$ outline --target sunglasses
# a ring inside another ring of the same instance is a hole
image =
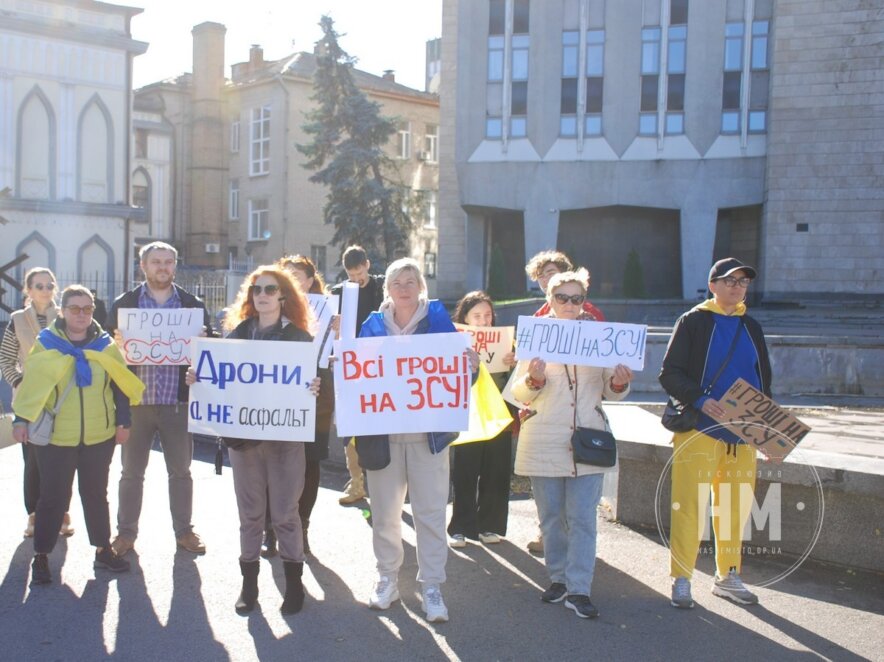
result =
[[[32,287],[40,291],[50,291],[54,290],[56,286],[53,282],[45,285],[41,283],[35,283]]]
[[[69,305],[64,308],[74,315],[86,314],[87,315],[92,315],[95,309],[94,305],[79,306],[75,305]]]
[[[260,295],[262,291],[266,294],[271,296],[277,294],[279,291],[279,286],[275,284],[271,284],[263,286],[259,285],[251,285],[249,289],[254,296]]]
[[[747,277],[737,278],[731,276],[727,276],[720,279],[725,285],[727,288],[732,288],[738,285],[742,288],[748,288],[752,280],[752,279]]]
[[[581,305],[585,300],[585,295],[568,295],[560,293],[557,293],[553,295],[555,299],[558,303],[563,305],[569,302],[576,306]]]

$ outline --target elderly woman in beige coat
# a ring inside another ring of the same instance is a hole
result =
[[[516,455],[515,473],[530,477],[545,547],[545,561],[552,583],[540,596],[545,603],[563,602],[581,618],[593,618],[599,615],[590,598],[596,553],[597,508],[601,495],[604,472],[614,470],[574,462],[570,441],[575,426],[604,430],[605,421],[600,408],[601,399],[620,400],[627,394],[633,372],[627,367],[619,364],[613,369],[551,363],[536,358],[519,362],[513,387],[514,396],[528,405],[533,414],[522,423]],[[560,319],[579,320],[585,317],[582,308],[588,286],[588,273],[582,270],[556,274],[549,282],[547,296],[551,309],[549,316]]]

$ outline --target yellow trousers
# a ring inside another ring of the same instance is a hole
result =
[[[685,433],[676,433],[673,438],[674,452],[672,467],[670,552],[671,556],[671,576],[690,579],[695,565],[700,543],[708,522],[707,510],[711,493],[712,503],[712,527],[714,532],[716,569],[720,577],[726,576],[730,568],[741,569],[742,534],[753,504],[756,472],[756,450],[746,445],[729,446],[718,440],[693,430]]]

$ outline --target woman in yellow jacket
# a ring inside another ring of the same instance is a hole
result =
[[[41,332],[26,362],[23,378],[12,405],[16,415],[13,434],[20,443],[29,443],[28,423],[36,421],[44,410],[58,409],[49,444],[36,446],[41,478],[41,491],[36,511],[32,584],[47,584],[53,581],[47,557],[55,545],[64,513],[70,500],[74,473],[79,475],[79,489],[90,543],[96,547],[94,567],[120,573],[129,569],[129,563],[115,556],[110,547],[110,525],[107,494],[109,468],[116,444],[124,443],[129,437],[130,407],[140,401],[145,385],[128,370],[119,351],[108,335],[93,321],[94,301],[89,289],[74,284],[64,290],[61,301],[62,317]]]

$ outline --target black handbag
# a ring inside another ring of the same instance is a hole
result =
[[[578,427],[577,422],[577,371],[575,365],[575,375],[573,383],[565,365],[566,374],[574,399],[574,430],[571,437],[572,455],[574,462],[578,464],[584,464],[608,468],[615,466],[617,459],[617,451],[616,440],[610,429],[607,417],[599,406],[595,408],[605,421],[606,429],[602,430],[592,428]]]
[[[699,418],[699,412],[691,403],[683,403],[670,395],[661,418],[661,423],[665,429],[674,432],[686,432],[696,428]],[[732,357],[738,340],[743,328],[744,322],[742,316],[726,357],[708,386],[703,391],[704,395],[709,395],[713,387]]]

